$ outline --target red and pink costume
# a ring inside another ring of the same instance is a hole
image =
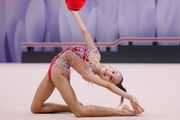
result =
[[[48,75],[51,80],[51,69],[53,65],[57,66],[58,67],[63,68],[63,74],[68,80],[70,83],[70,68],[74,61],[74,54],[75,54],[82,59],[83,62],[89,62],[89,69],[91,73],[92,71],[92,65],[91,61],[89,57],[90,56],[90,52],[99,53],[98,49],[96,48],[98,47],[94,47],[91,49],[85,46],[79,45],[72,45],[74,46],[70,46],[64,50],[54,57],[52,61],[51,62],[48,72]],[[72,51],[73,52],[72,57],[72,58],[67,57],[66,54],[68,51]]]

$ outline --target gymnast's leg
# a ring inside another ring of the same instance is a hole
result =
[[[49,78],[47,74],[46,75],[40,84],[37,90],[32,103],[31,106],[31,111],[34,113],[47,113],[62,112],[71,112],[71,111],[68,106],[59,104],[49,103],[43,103],[47,100],[54,90],[55,87],[53,83]]]
[[[88,106],[84,106],[81,104],[79,102],[74,92],[74,91],[68,81],[62,74],[57,74],[61,72],[61,69],[60,69],[56,67],[52,67],[52,80],[55,86],[58,90],[66,103],[71,110],[77,118],[78,117],[90,117],[107,116],[112,116],[135,115],[135,113],[133,111],[124,109],[109,108],[97,106],[92,105]]]

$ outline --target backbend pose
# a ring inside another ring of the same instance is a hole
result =
[[[34,97],[31,107],[31,111],[34,113],[44,113],[67,112],[71,112],[77,117],[87,117],[108,116],[129,116],[137,114],[141,114],[144,110],[140,105],[137,100],[134,96],[126,92],[126,89],[122,85],[123,78],[121,73],[112,67],[108,67],[100,63],[100,54],[97,48],[94,44],[92,39],[86,27],[81,19],[78,11],[73,11],[69,10],[74,16],[82,32],[84,38],[85,44],[84,46],[80,45],[76,45],[70,46],[54,57],[51,63],[48,71],[38,88]],[[70,69],[71,67],[77,71],[81,75],[83,79],[87,81],[98,85],[106,88],[117,95],[121,96],[121,102],[124,102],[122,98],[126,98],[130,101],[132,108],[131,110],[130,106],[125,105],[121,108],[110,108],[93,105],[85,106],[79,102],[70,84]],[[52,93],[55,87],[57,88],[67,105],[58,104],[52,103],[44,103],[49,97]]]

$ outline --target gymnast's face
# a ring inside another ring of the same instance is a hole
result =
[[[112,83],[116,85],[122,80],[122,76],[120,72],[111,67],[103,67],[100,74],[100,78],[104,80]]]

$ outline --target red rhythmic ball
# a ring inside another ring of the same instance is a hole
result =
[[[67,8],[69,8],[71,10],[78,11],[79,10],[85,5],[86,1],[87,0],[65,0],[65,2],[67,6]]]

